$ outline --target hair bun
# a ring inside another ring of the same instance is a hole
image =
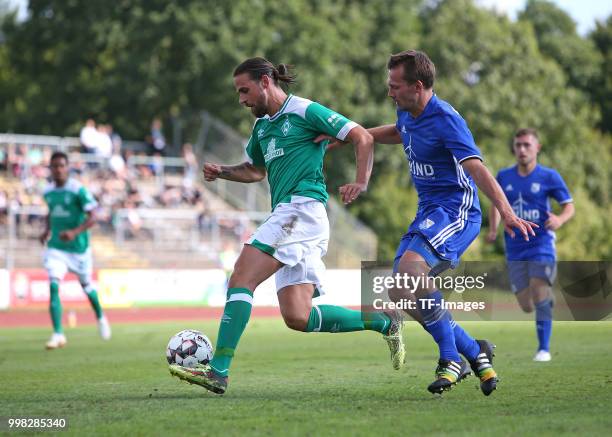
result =
[[[279,75],[283,76],[287,75],[288,71],[287,65],[282,63],[278,65],[277,70],[279,74]]]

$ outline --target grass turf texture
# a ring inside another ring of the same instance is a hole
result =
[[[238,348],[226,396],[216,396],[197,386],[190,386],[169,375],[164,350],[170,336],[184,328],[200,329],[214,339],[218,322],[187,321],[179,323],[113,326],[113,340],[103,343],[92,326],[67,330],[69,344],[64,350],[44,351],[48,329],[0,329],[0,417],[27,415],[68,418],[68,434],[81,435],[246,435],[341,435],[472,434],[591,435],[606,434],[612,426],[609,403],[612,380],[612,345],[610,338],[612,323],[555,322],[553,334],[553,362],[532,363],[536,343],[533,323],[465,323],[466,327],[479,338],[488,338],[498,344],[495,366],[502,379],[498,390],[487,398],[479,391],[476,377],[472,377],[441,397],[430,395],[425,388],[433,379],[437,348],[427,334],[414,323],[408,323],[405,332],[408,356],[404,370],[392,371],[385,342],[376,333],[328,334],[306,334],[289,331],[278,319],[255,319],[250,322]]]

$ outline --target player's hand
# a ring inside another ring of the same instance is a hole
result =
[[[546,229],[554,231],[558,229],[562,226],[562,222],[559,216],[551,212],[548,212],[548,218],[545,223],[545,227]]]
[[[355,200],[356,200],[359,195],[367,190],[367,185],[360,183],[349,183],[351,184],[346,184],[340,187],[339,190],[344,204],[349,204]]]
[[[497,237],[497,230],[490,229],[486,237],[486,242],[491,243],[491,244],[496,242]]]
[[[338,140],[338,139],[325,134],[322,134],[315,138],[314,142],[316,143],[320,143],[322,141],[326,141],[324,140],[331,141],[327,144],[326,149],[327,151],[340,147],[347,144],[347,142]]]
[[[42,245],[45,245],[49,236],[49,232],[47,231],[46,231],[39,236],[39,240]]]
[[[534,229],[540,227],[535,223],[519,218],[515,213],[511,213],[505,216],[502,216],[502,220],[504,221],[504,225],[505,231],[512,237],[510,238],[515,238],[516,235],[514,231],[515,228],[519,230],[523,237],[525,241],[529,241],[529,235],[536,237]]]
[[[67,231],[62,231],[59,236],[62,241],[73,241],[77,235],[75,231],[71,230],[65,230]]]
[[[219,177],[222,171],[222,170],[220,165],[206,162],[207,163],[204,163],[203,169],[204,179],[209,182],[214,181]]]

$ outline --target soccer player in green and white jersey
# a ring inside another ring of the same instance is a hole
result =
[[[44,191],[44,199],[48,206],[49,212],[47,216],[45,230],[40,237],[41,243],[48,245],[44,255],[44,265],[49,275],[50,287],[50,311],[53,327],[53,333],[46,345],[46,349],[55,349],[67,345],[62,326],[62,310],[59,294],[59,284],[68,271],[75,273],[95,312],[101,337],[107,341],[111,336],[110,326],[101,308],[96,291],[92,286],[92,258],[89,243],[89,229],[96,223],[93,213],[97,203],[89,191],[78,181],[69,177],[68,156],[62,152],[55,152],[51,157],[50,163],[52,182]]]
[[[250,316],[254,292],[257,286],[274,274],[281,314],[288,328],[305,332],[344,332],[368,330],[381,332],[390,347],[393,366],[398,369],[403,365],[405,354],[402,339],[402,323],[383,313],[367,313],[331,305],[312,305],[312,298],[325,292],[320,281],[325,267],[321,259],[326,253],[329,237],[329,224],[325,208],[328,197],[322,168],[326,144],[313,142],[322,133],[350,142],[355,145],[357,166],[355,182],[341,186],[340,191],[344,203],[351,203],[367,188],[373,163],[373,137],[361,126],[318,103],[286,93],[280,85],[294,83],[294,78],[284,63],[276,67],[264,58],[250,58],[235,68],[233,80],[240,104],[250,108],[257,119],[246,148],[247,162],[232,166],[205,163],[203,171],[207,182],[219,178],[246,183],[261,181],[267,175],[271,191],[272,213],[244,246],[229,281],[225,309],[221,320],[214,357],[209,364],[190,369],[174,364],[170,365],[170,374],[219,394],[226,391],[228,372],[236,347]]]

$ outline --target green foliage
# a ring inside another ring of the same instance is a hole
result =
[[[557,168],[569,184],[576,200],[577,218],[560,231],[558,248],[562,256],[607,257],[611,254],[609,212],[612,159],[612,141],[606,132],[611,131],[612,64],[610,18],[585,39],[577,34],[572,18],[550,2],[529,0],[517,23],[475,5],[472,0],[448,0],[425,2],[292,0],[281,4],[267,0],[222,2],[207,0],[172,2],[157,0],[117,0],[112,7],[102,0],[41,0],[30,3],[30,18],[21,24],[5,17],[0,42],[0,131],[75,135],[87,116],[110,122],[126,138],[143,138],[152,116],[184,117],[206,108],[247,136],[253,123],[251,114],[238,106],[231,75],[234,66],[248,56],[262,55],[277,63],[296,64],[299,82],[291,91],[327,105],[368,127],[395,122],[395,110],[386,95],[386,62],[390,53],[417,47],[427,52],[436,64],[438,76],[435,88],[440,97],[452,103],[467,121],[493,172],[514,163],[508,145],[517,127],[537,127],[543,144],[542,163]],[[416,207],[416,196],[409,183],[404,155],[400,148],[377,147],[374,173],[368,194],[351,209],[380,235],[379,256],[390,258]],[[332,192],[354,177],[354,154],[347,148],[329,154],[325,169]],[[469,257],[500,256],[504,247],[478,244],[471,248]]]
[[[407,166],[397,166],[382,168],[380,165],[372,184],[363,202],[357,202],[353,208],[357,213],[360,219],[369,224],[379,238],[379,259],[388,261],[394,259],[396,249],[400,239],[407,229],[409,224],[415,216],[418,199],[415,191],[411,186]],[[375,153],[379,155],[394,154],[403,154],[401,146],[387,145],[378,145]]]
[[[600,73],[591,90],[591,94],[597,103],[601,111],[602,119],[600,126],[602,130],[608,133],[612,133],[612,73],[612,34],[612,15],[603,22],[598,22],[595,29],[590,36],[602,56],[600,68]]]

